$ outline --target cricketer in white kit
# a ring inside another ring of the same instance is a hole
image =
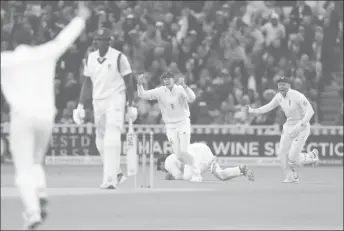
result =
[[[166,126],[166,134],[174,152],[180,161],[181,161],[192,168],[193,174],[190,181],[197,182],[203,181],[202,180],[201,174],[195,163],[193,156],[189,154],[189,148],[191,133],[190,112],[188,103],[194,101],[196,97],[194,92],[184,83],[184,79],[180,79],[178,85],[175,82],[175,78],[173,74],[169,72],[166,72],[161,76],[162,86],[156,88],[151,90],[144,90],[143,85],[144,75],[139,76],[138,83],[138,96],[143,99],[148,100],[157,100],[161,111],[163,120]]]
[[[110,47],[111,31],[106,28],[102,28],[96,32],[95,41],[98,49],[87,56],[84,68],[84,74],[85,78],[80,95],[80,100],[78,106],[74,111],[73,116],[75,122],[80,125],[84,122],[85,117],[84,104],[89,99],[92,91],[94,116],[94,120],[96,127],[96,145],[103,161],[103,180],[100,188],[105,189],[115,189],[124,177],[120,168],[120,158],[122,142],[121,141],[121,135],[124,124],[124,118],[127,102],[128,104],[128,116],[135,122],[137,115],[137,109],[132,105],[134,94],[132,71],[128,58],[121,52]]]
[[[243,110],[247,113],[255,115],[266,113],[274,109],[280,105],[287,118],[287,122],[283,125],[283,129],[280,141],[278,153],[286,179],[282,183],[299,183],[299,176],[294,167],[301,167],[306,164],[313,164],[317,165],[319,161],[318,154],[318,150],[314,149],[309,153],[303,153],[302,150],[305,143],[310,133],[310,124],[309,122],[313,115],[314,111],[311,105],[305,96],[301,93],[295,90],[291,89],[291,84],[288,78],[282,76],[278,81],[278,88],[279,92],[275,96],[269,103],[259,108],[253,109],[248,106],[246,106]]]
[[[232,179],[241,176],[246,176],[250,181],[254,181],[254,174],[246,165],[242,165],[235,167],[222,169],[218,163],[217,164],[216,158],[213,154],[211,150],[206,144],[202,143],[192,143],[189,147],[189,153],[193,156],[197,166],[202,174],[210,170],[214,176],[218,179],[224,181]],[[167,173],[165,180],[189,180],[192,173],[190,167],[182,163],[175,154],[172,154],[167,157],[162,155],[158,160],[157,165],[157,170],[166,171]]]
[[[25,229],[35,229],[43,222],[47,215],[47,203],[46,180],[45,173],[42,164],[50,140],[56,112],[55,105],[55,100],[54,83],[56,63],[61,56],[78,37],[85,27],[85,21],[89,18],[91,13],[89,9],[85,6],[83,2],[79,2],[78,11],[78,16],[73,19],[61,32],[55,39],[41,45],[35,46],[31,46],[33,39],[33,35],[32,31],[22,29],[14,32],[14,41],[16,48],[12,51],[1,52],[1,84],[5,98],[6,98],[11,108],[10,135],[10,147],[15,170],[15,183],[24,206],[24,211]]]

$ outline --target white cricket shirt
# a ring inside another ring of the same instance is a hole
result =
[[[210,149],[206,144],[202,143],[193,143],[189,145],[189,154],[193,156],[196,166],[198,166],[199,167],[201,172],[204,172],[210,169],[210,164],[213,160],[215,158]],[[181,171],[184,171],[184,166],[185,165],[180,162],[175,154],[171,154],[166,158],[165,163],[165,169],[171,173],[174,172],[172,169],[178,166]]]
[[[257,109],[250,109],[250,112],[254,113],[261,114],[268,112],[272,110],[278,106],[282,106],[281,107],[287,118],[286,125],[295,125],[303,119],[306,114],[308,110],[313,111],[313,109],[311,105],[305,96],[301,93],[293,89],[289,89],[285,97],[283,97],[281,93],[277,93],[273,99],[267,104]]]
[[[127,75],[133,73],[129,62],[127,58],[124,54],[117,50],[110,47],[107,52],[102,58],[99,54],[99,50],[90,53],[87,58],[85,64],[84,71],[84,75],[90,78],[92,82],[93,86],[93,100],[101,100],[109,98],[115,94],[124,92],[126,88],[125,83],[123,78]],[[120,53],[121,55],[120,60],[119,57]]]
[[[144,90],[143,86],[139,84],[138,88],[138,96],[143,99],[148,100],[157,100],[161,111],[163,120],[166,124],[173,123],[181,122],[190,117],[190,112],[188,102],[193,102],[196,97],[194,92],[188,87],[185,90],[182,86],[176,85],[171,90],[164,86],[161,86],[151,90]]]
[[[1,52],[1,84],[4,95],[11,107],[12,112],[22,113],[28,116],[51,119],[55,114],[55,98],[54,83],[56,63],[60,57],[78,37],[85,27],[85,22],[82,18],[76,17],[63,29],[55,39],[42,45],[36,46],[20,45],[13,51],[9,51]]]

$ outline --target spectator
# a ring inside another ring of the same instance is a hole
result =
[[[169,68],[177,77],[185,77],[188,84],[194,86],[198,99],[190,106],[192,122],[198,124],[221,123],[219,124],[245,123],[249,121],[240,121],[240,108],[245,103],[257,106],[267,103],[271,97],[272,90],[276,90],[276,79],[282,75],[292,77],[293,87],[299,90],[307,96],[315,109],[321,108],[321,96],[327,85],[335,81],[340,85],[340,80],[335,73],[342,72],[343,51],[342,18],[340,3],[328,0],[323,7],[315,8],[307,5],[307,1],[297,1],[289,14],[273,1],[248,1],[210,2],[200,1],[196,3],[171,1],[157,2],[100,1],[92,2],[93,12],[92,18],[88,24],[86,30],[76,42],[61,58],[57,64],[55,85],[57,114],[57,121],[69,121],[72,107],[77,100],[81,79],[80,71],[88,53],[95,49],[92,39],[92,33],[101,27],[108,27],[114,31],[111,45],[129,56],[134,72],[146,73],[147,79],[146,88],[153,88],[160,84],[160,75]],[[23,27],[29,28],[36,37],[36,44],[42,43],[54,37],[73,17],[75,2],[61,1],[34,5],[24,1],[11,1],[1,6],[1,51],[13,49],[16,44],[10,43],[18,28]],[[155,104],[135,100],[140,112],[137,123],[161,123],[161,118]],[[263,116],[252,118],[252,124],[279,124],[283,119],[278,111]],[[317,110],[313,122],[322,122]],[[2,113],[2,118],[6,118],[6,114]]]

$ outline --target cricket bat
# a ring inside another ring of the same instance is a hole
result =
[[[129,127],[128,132],[126,137],[127,153],[127,172],[128,176],[136,176],[138,171],[138,165],[137,146],[137,141],[136,143],[137,138],[133,128],[133,124],[131,119],[129,119]]]

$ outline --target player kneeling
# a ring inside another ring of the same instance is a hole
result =
[[[229,180],[236,177],[242,176],[246,176],[250,181],[254,181],[254,175],[252,171],[245,165],[241,165],[237,167],[229,168],[222,169],[216,161],[216,159],[209,147],[203,143],[194,143],[189,145],[189,152],[194,158],[197,166],[202,174],[207,171],[211,171],[214,176],[219,179],[224,181]],[[192,176],[192,170],[189,166],[184,164],[179,160],[175,154],[172,154],[167,157],[163,156],[158,159],[158,165],[157,170],[165,171],[168,173],[165,178],[167,180],[190,180]]]

